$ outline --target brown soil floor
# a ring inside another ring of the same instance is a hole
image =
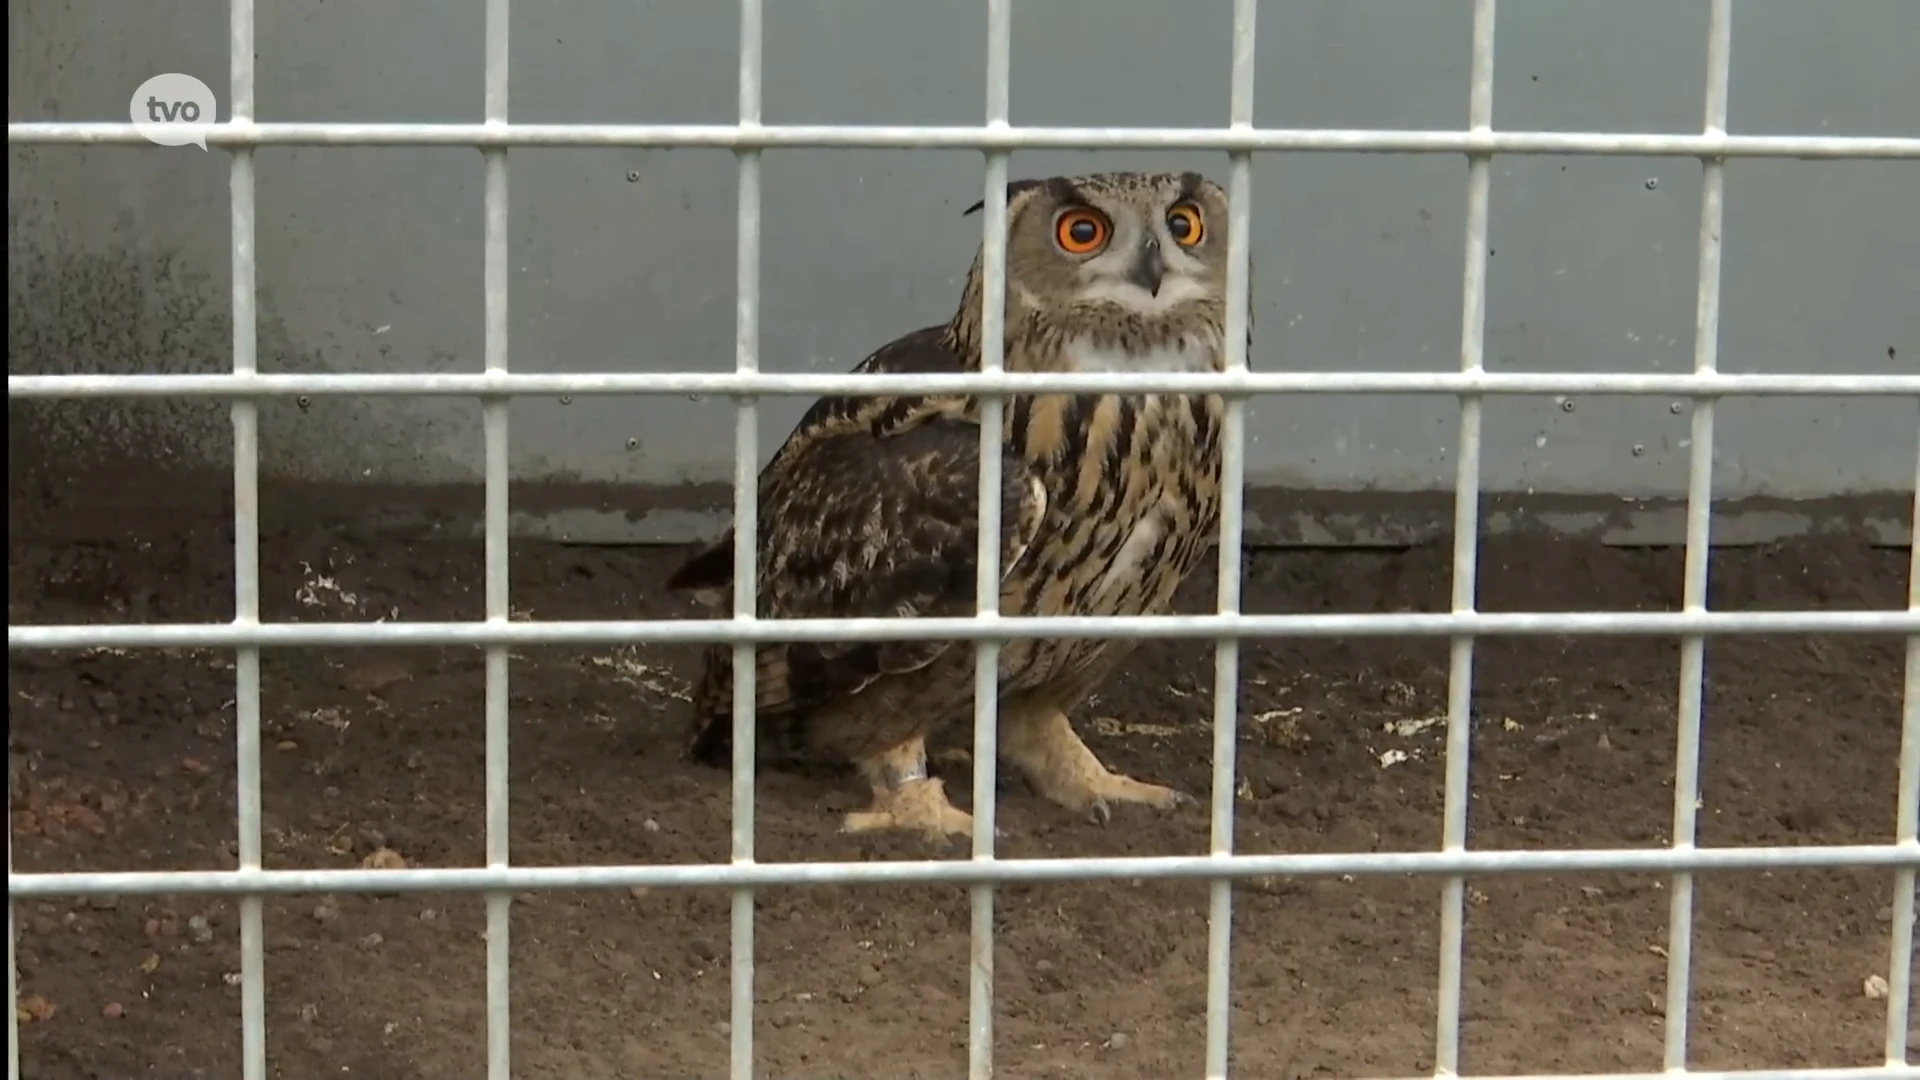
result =
[[[233,866],[233,683],[227,656],[90,654],[9,654],[9,775],[15,867],[27,871]],[[350,867],[385,846],[416,866],[474,865],[483,860],[481,658],[472,650],[269,653],[264,671],[266,853],[273,867]],[[1256,852],[1430,849],[1439,841],[1446,664],[1444,641],[1250,642],[1243,663],[1239,846]],[[1477,663],[1472,844],[1496,848],[1665,844],[1671,815],[1678,645],[1653,639],[1487,641]],[[513,666],[512,842],[517,861],[540,864],[710,860],[726,852],[728,777],[680,760],[690,648],[530,649]],[[1206,887],[1197,882],[1003,888],[998,897],[997,1055],[1004,1077],[1192,1076],[1203,1052]],[[727,1048],[727,897],[657,890],[523,895],[513,909],[515,1075],[534,1078],[721,1076]],[[1701,843],[1882,843],[1892,833],[1903,665],[1900,641],[1842,637],[1733,640],[1711,646]],[[968,914],[960,888],[770,891],[759,901],[756,1041],[765,1076],[956,1077],[964,1070]],[[269,1054],[275,1076],[418,1078],[483,1075],[483,916],[478,898],[428,895],[273,898],[266,906]],[[1432,1069],[1439,884],[1412,880],[1313,880],[1237,891],[1232,1052],[1238,1072],[1263,1079]],[[1463,1065],[1472,1072],[1658,1069],[1669,885],[1653,876],[1489,878],[1470,882]],[[238,940],[233,906],[191,896],[31,903],[19,909],[24,1058],[34,1078],[238,1075]],[[1716,875],[1699,882],[1692,1065],[1699,1068],[1877,1065],[1886,1011],[1865,983],[1887,969],[1892,883],[1884,871]],[[230,528],[224,505],[162,496],[108,513],[27,507],[10,528],[9,622],[205,620],[230,614]],[[482,600],[480,545],[457,529],[370,526],[298,494],[268,493],[262,555],[266,616],[273,619],[477,618]],[[1209,782],[1210,648],[1149,646],[1079,721],[1109,764],[1205,795]],[[1680,594],[1681,554],[1531,540],[1486,544],[1480,590],[1486,610],[1671,609]],[[1249,560],[1245,605],[1253,612],[1443,610],[1448,587],[1447,552],[1260,553]],[[1907,553],[1825,542],[1721,553],[1713,566],[1715,607],[1902,607]],[[676,552],[525,544],[513,552],[514,607],[533,619],[691,615],[658,587]],[[1202,852],[1206,811],[1120,811],[1104,830],[1007,783],[1001,798],[1002,851],[1019,857]],[[923,857],[922,846],[837,835],[837,815],[860,801],[855,784],[835,777],[771,775],[759,787],[763,859]],[[952,790],[965,803],[966,765],[946,764]],[[1189,610],[1211,601],[1205,579],[1187,590]]]

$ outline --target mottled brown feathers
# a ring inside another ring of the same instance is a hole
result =
[[[959,403],[926,398],[825,398],[811,408],[760,476],[757,616],[764,618],[957,616],[973,612],[976,601],[979,426]],[[878,676],[919,670],[950,646],[951,642],[878,642],[870,643],[802,643],[761,648],[757,658],[756,705],[771,752],[798,753],[804,740],[771,720],[803,721],[807,709],[857,691]],[[706,651],[704,675],[695,690],[695,755],[707,759],[729,753],[732,693],[731,649],[722,645]],[[1016,461],[1002,471],[1002,572],[1017,564],[1040,523],[1045,493]],[[961,361],[943,342],[943,328],[928,328],[892,342],[855,369],[861,373],[957,371]],[[730,531],[720,542],[692,558],[668,582],[669,588],[731,588],[734,534]]]

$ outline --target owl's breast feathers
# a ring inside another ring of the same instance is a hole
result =
[[[1008,457],[1023,460],[1043,478],[1050,493],[1049,515],[1016,578],[1008,583],[1008,610],[1041,615],[1126,615],[1158,612],[1203,556],[1214,538],[1219,506],[1221,398],[1204,395],[1049,395],[1015,401],[1009,415]],[[1107,651],[1102,643],[1089,642],[1042,666],[1056,672]]]
[[[762,618],[944,617],[972,614],[976,607],[980,429],[963,399],[915,396],[887,398],[823,398],[808,411],[759,476],[756,613]],[[879,677],[924,669],[955,642],[799,642],[759,649],[755,707],[774,742],[783,741],[764,721],[786,715],[800,722],[810,709],[856,692]],[[1031,471],[1008,459],[1002,468],[1001,561],[1003,573],[1018,565],[1046,515],[1046,491]],[[947,342],[944,327],[932,327],[904,336],[876,352],[854,370],[859,373],[938,373],[964,370],[963,359]],[[708,650],[704,674],[695,689],[696,756],[709,757],[724,746],[732,695],[731,652],[723,646]],[[735,534],[731,532],[683,566],[667,582],[669,588],[719,592],[731,585]]]

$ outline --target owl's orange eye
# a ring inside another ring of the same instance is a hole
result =
[[[1181,203],[1172,208],[1167,215],[1166,222],[1170,234],[1177,243],[1184,247],[1191,247],[1201,242],[1205,234],[1205,225],[1199,209],[1191,203]]]
[[[1063,212],[1056,221],[1055,234],[1056,242],[1063,251],[1076,255],[1085,255],[1098,250],[1105,245],[1110,236],[1110,226],[1106,217],[1098,211],[1088,208],[1075,208]]]

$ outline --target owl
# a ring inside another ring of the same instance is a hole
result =
[[[814,403],[759,475],[756,610],[761,618],[966,616],[975,613],[981,409],[972,395],[914,394],[891,397],[827,397]],[[1223,400],[1217,395],[1044,394],[1009,398],[1003,411],[999,604],[1002,615],[1160,615],[1215,541],[1221,494]],[[1117,172],[1014,182],[1008,187],[1004,368],[1013,372],[1210,371],[1224,367],[1228,201],[1220,186],[1198,174]],[[953,806],[926,763],[928,735],[972,721],[975,658],[968,641],[774,643],[758,647],[755,669],[756,738],[762,765],[821,756],[854,765],[872,789],[872,806],[844,816],[842,831],[904,830],[940,841],[971,832],[972,816]],[[1132,641],[1065,639],[1008,641],[999,656],[998,746],[1001,756],[1047,800],[1106,825],[1117,803],[1165,810],[1195,800],[1179,791],[1109,770],[1077,735],[1068,715],[1126,659]],[[977,251],[958,308],[947,322],[902,335],[858,364],[857,373],[964,372],[981,368],[982,255]],[[691,757],[717,767],[731,761],[732,650],[713,646],[695,683]],[[735,536],[732,530],[674,571],[667,586],[712,600],[731,589]]]

